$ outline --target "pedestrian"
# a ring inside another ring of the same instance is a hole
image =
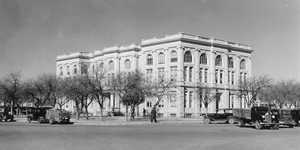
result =
[[[150,121],[153,122],[157,123],[156,115],[157,111],[156,112],[156,107],[153,107],[151,111],[151,117]]]

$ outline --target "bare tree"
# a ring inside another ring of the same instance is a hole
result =
[[[162,100],[164,96],[168,95],[169,91],[169,90],[174,84],[174,82],[163,77],[161,77],[156,80],[148,80],[146,81],[145,92],[147,96],[156,98],[156,101],[153,106],[152,109],[156,109],[158,105],[159,105]]]
[[[216,98],[217,92],[215,88],[213,88],[203,85],[204,86],[199,86],[197,89],[197,91],[200,96],[200,104],[202,104],[204,106],[205,110],[205,116],[207,116],[208,112],[208,107],[211,102],[216,101]]]
[[[117,92],[121,101],[126,107],[126,121],[128,118],[128,107],[130,107],[131,113],[131,119],[134,119],[135,111],[135,107],[144,102],[145,96],[146,95],[145,90],[145,85],[143,76],[140,72],[136,71],[137,72],[124,73],[120,73],[113,77],[110,85],[111,89]]]
[[[99,71],[96,71],[94,75],[89,77],[90,93],[90,99],[94,100],[98,103],[100,110],[100,115],[102,119],[103,117],[103,113],[105,98],[109,96],[108,95],[105,91],[104,86],[105,86],[105,82],[104,73]]]
[[[65,95],[67,99],[74,101],[76,109],[76,118],[79,119],[80,115],[83,111],[83,109],[85,109],[86,117],[87,120],[89,118],[88,113],[88,109],[89,103],[90,105],[92,101],[88,99],[89,97],[90,91],[88,77],[86,76],[77,76],[72,78],[68,78],[64,79],[69,83],[66,85],[65,91]]]
[[[269,77],[265,76],[256,76],[249,78],[244,81],[240,81],[238,89],[238,94],[241,100],[242,100],[243,97],[248,107],[255,104],[257,101],[257,96],[259,96],[264,88],[266,88],[270,86],[272,81]]]
[[[295,81],[291,80],[288,80],[286,81],[283,80],[281,81],[271,85],[270,87],[264,89],[260,97],[261,97],[262,100],[270,103],[271,104],[276,104],[279,108],[283,108],[284,105],[286,105],[289,107],[293,105],[296,105],[296,103],[299,99],[299,95],[298,90],[299,89],[298,85]]]
[[[54,106],[56,102],[56,90],[57,86],[56,77],[53,75],[47,74],[45,74],[40,76],[36,79],[27,81],[25,84],[23,93],[25,98],[27,98],[36,106],[34,107],[39,107],[45,105],[50,105]]]
[[[4,105],[5,107],[9,105],[10,107],[10,111],[13,116],[14,114],[14,109],[15,107],[18,103],[21,98],[22,88],[21,77],[20,73],[11,73],[5,77],[4,78],[0,84],[0,92],[1,96],[4,100]]]

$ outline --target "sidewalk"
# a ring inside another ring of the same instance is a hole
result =
[[[73,119],[70,121],[74,122],[75,125],[93,125],[98,126],[96,125],[103,126],[113,126],[132,125],[143,125],[158,124],[156,125],[163,124],[180,124],[197,123],[202,124],[203,122],[204,121],[200,118],[159,118],[157,123],[151,123],[149,119],[145,118],[137,118],[134,120],[132,120],[126,121],[124,117],[120,118],[121,117],[117,118],[113,117],[112,118],[106,119],[101,120],[100,118],[94,119],[88,119],[90,120],[83,119],[77,120]]]

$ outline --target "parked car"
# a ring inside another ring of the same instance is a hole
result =
[[[48,110],[47,110],[45,118],[46,122],[47,120],[50,124],[59,123],[70,123],[71,113],[65,110],[61,109],[50,109]]]
[[[0,122],[5,121],[5,122],[10,121],[10,122],[13,121],[14,117],[13,119],[13,115],[10,114],[8,109],[2,108],[0,108]]]
[[[261,129],[265,127],[269,127],[274,129],[278,129],[279,127],[279,114],[278,110],[273,109],[272,111],[269,107],[256,106],[249,109],[242,109],[244,108],[238,109],[233,109],[233,117],[237,119],[239,124],[239,126],[244,126],[245,124],[254,125],[256,129]]]
[[[232,109],[221,109],[217,112],[219,113],[208,113],[207,116],[204,116],[205,118],[204,122],[207,123],[212,123],[214,121],[220,121],[225,123],[234,124],[236,122],[235,118],[234,118],[232,113]]]
[[[46,111],[53,108],[51,107],[53,106],[43,106],[36,108],[37,107],[33,107],[29,109],[28,108],[27,120],[30,124],[33,121],[38,121],[40,123],[46,123],[47,121],[45,119]]]
[[[287,126],[291,128],[295,126],[298,126],[299,124],[299,110],[295,109],[279,109],[279,125],[283,126]]]

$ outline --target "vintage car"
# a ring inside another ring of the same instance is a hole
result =
[[[233,116],[232,111],[232,109],[221,109],[217,112],[219,113],[209,113],[205,115],[204,116],[205,120],[204,118],[204,123],[208,124],[216,121],[221,122],[232,124],[233,124],[237,121],[236,120]]]
[[[298,126],[299,124],[299,116],[300,116],[299,114],[300,110],[294,109],[279,109],[279,125],[284,126],[290,127],[291,128],[295,126]]]
[[[10,114],[8,109],[4,108],[0,108],[0,122],[5,121],[5,122],[10,121],[10,122],[14,121],[14,119],[13,115]]]
[[[27,116],[27,120],[30,124],[33,121],[38,121],[40,123],[47,123],[47,121],[45,119],[46,111],[52,108],[51,106],[42,106],[37,108],[35,107],[28,108],[27,113],[28,113]]]
[[[272,109],[268,107],[260,106],[256,106],[249,109],[243,109],[245,108],[237,109],[233,109],[233,117],[237,119],[239,124],[239,126],[244,126],[245,124],[254,125],[256,129],[261,129],[265,127],[269,127],[273,129],[278,129],[279,127],[279,114],[278,110]]]
[[[70,123],[71,113],[65,110],[61,109],[50,109],[48,110],[47,110],[45,118],[46,122],[47,120],[50,124],[59,123]]]

